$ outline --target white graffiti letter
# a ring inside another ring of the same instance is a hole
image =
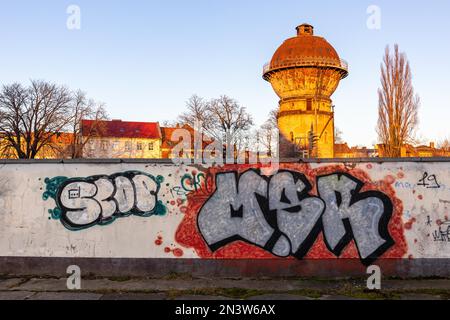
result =
[[[158,186],[155,181],[146,175],[137,175],[133,178],[133,182],[135,186],[136,192],[136,205],[137,209],[143,212],[151,212],[155,208],[156,202],[156,195]]]
[[[319,195],[326,205],[326,208],[322,218],[325,240],[327,244],[336,255],[340,255],[341,250],[345,247],[352,238],[354,238],[360,256],[363,260],[369,258],[379,251],[383,252],[392,245],[392,241],[387,230],[389,218],[392,212],[392,205],[389,199],[382,192],[372,191],[358,193],[362,186],[361,182],[353,177],[342,174],[335,174],[327,176],[318,177],[318,189]]]
[[[266,220],[263,212],[259,204],[258,196],[267,199],[268,182],[254,171],[248,171],[239,176],[239,182],[236,181],[237,177],[236,173],[227,173],[217,174],[216,179],[216,191],[204,205],[201,210],[198,216],[198,225],[202,235],[210,247],[213,251],[233,241],[244,240],[264,248],[279,256],[288,256],[291,252],[289,241],[285,236],[275,231]]]
[[[60,195],[60,201],[63,207],[67,210],[66,217],[72,224],[79,225],[87,225],[96,221],[99,217],[102,211],[100,204],[93,198],[97,192],[97,188],[96,184],[88,182],[73,182],[65,186]]]
[[[324,209],[324,205],[323,201],[316,197],[307,196],[307,189],[305,184],[308,181],[303,182],[298,175],[295,179],[291,172],[280,172],[270,180],[269,191],[269,201],[270,211],[274,210],[277,217],[277,221],[279,230],[288,236],[291,242],[293,254],[300,258],[306,253],[315,240],[315,234],[310,244],[305,242],[318,222]]]
[[[118,204],[118,208],[121,213],[125,213],[129,211],[133,208],[135,201],[135,193],[132,182],[126,177],[122,176],[118,176],[114,179],[116,190],[114,197]]]

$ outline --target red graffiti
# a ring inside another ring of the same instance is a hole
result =
[[[412,228],[413,223],[417,222],[416,221],[416,220],[417,219],[413,218],[411,219],[407,222],[406,222],[404,226],[406,230],[411,230]]]
[[[182,257],[184,253],[182,249],[178,248],[171,249],[170,247],[165,247],[164,250],[165,253],[171,253],[176,257]]]
[[[197,216],[204,203],[208,200],[215,188],[215,182],[212,178],[206,180],[207,186],[196,192],[192,192],[187,195],[187,204],[183,219],[176,232],[175,237],[177,243],[187,248],[193,248],[200,258],[233,259],[286,259],[277,257],[259,247],[240,241],[230,243],[214,252],[210,250],[200,233],[197,226]],[[316,182],[316,177],[337,173],[347,173],[365,183],[360,192],[371,191],[380,191],[389,197],[393,206],[393,211],[388,226],[389,233],[394,241],[394,245],[383,254],[381,258],[403,258],[407,252],[407,246],[404,234],[405,227],[402,221],[403,206],[401,200],[396,197],[395,191],[392,185],[395,181],[394,176],[388,176],[382,181],[372,181],[369,175],[363,170],[343,165],[329,165],[313,168],[308,164],[289,163],[280,165],[280,169],[295,171],[304,174],[312,186],[311,195],[317,195]],[[326,246],[321,233],[303,259],[333,259],[337,258]],[[208,170],[207,176],[214,177],[216,173],[233,171],[241,173],[256,166],[248,165],[227,165],[220,168],[212,168]],[[339,257],[357,259],[359,254],[353,240],[345,248]]]
[[[159,235],[155,241],[155,245],[159,246],[162,245],[163,241],[162,242],[162,237],[160,236]]]

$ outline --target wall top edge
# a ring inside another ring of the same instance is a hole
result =
[[[109,164],[132,163],[163,164],[173,164],[172,159],[0,159],[0,165],[13,164],[92,164]],[[446,162],[450,163],[450,157],[435,157],[433,158],[347,158],[311,159],[294,159],[296,158],[279,159],[280,163],[352,163],[370,162],[373,163],[396,162],[400,162],[404,163],[411,162]]]

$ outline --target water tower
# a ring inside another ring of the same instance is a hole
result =
[[[347,63],[341,59],[334,48],[323,38],[314,35],[314,27],[308,24],[303,24],[297,27],[297,36],[287,39],[275,52],[270,62],[264,66],[263,78],[270,82],[276,94],[280,97],[278,117],[278,125],[280,133],[280,157],[284,158],[293,157],[307,157],[330,158],[334,157],[334,107],[330,98],[335,91],[340,81],[348,75]]]

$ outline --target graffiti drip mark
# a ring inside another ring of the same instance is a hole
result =
[[[155,177],[149,174],[137,171],[129,171],[121,173],[117,173],[109,176],[105,175],[98,175],[85,178],[74,178],[58,177],[51,179],[44,179],[47,186],[42,198],[46,200],[50,197],[55,200],[57,208],[50,210],[54,219],[59,219],[66,228],[73,231],[85,229],[98,225],[107,225],[113,223],[115,219],[132,215],[143,217],[148,217],[154,215],[164,215],[167,211],[157,195],[164,177],[160,176]]]
[[[354,240],[362,263],[369,264],[380,256],[394,244],[387,227],[393,211],[393,206],[389,198],[381,192],[375,191],[359,192],[365,184],[347,173],[338,173],[317,177],[318,197],[310,194],[312,186],[303,174],[291,171],[281,171],[271,177],[261,176],[258,170],[251,169],[239,175],[235,172],[217,173],[216,178],[216,190],[203,205],[197,217],[197,225],[204,240],[213,252],[235,241],[243,241],[262,248],[276,256],[282,257],[293,256],[300,259],[306,255],[322,231],[326,246],[335,256],[339,256],[350,241]]]

